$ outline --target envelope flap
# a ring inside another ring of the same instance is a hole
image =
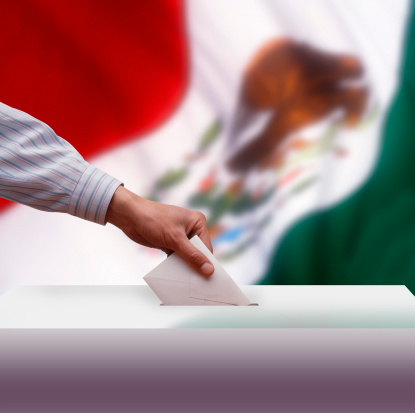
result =
[[[163,304],[168,305],[204,305],[205,300],[189,297],[189,284],[184,282],[147,275],[145,278],[145,280],[152,290],[156,294]]]

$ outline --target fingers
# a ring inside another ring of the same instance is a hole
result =
[[[209,250],[213,253],[213,249],[210,238],[206,221],[206,218],[204,214],[200,212],[197,212],[198,216],[198,222],[199,230],[194,232],[196,233],[203,242]]]
[[[208,231],[206,226],[206,230],[199,234],[198,235],[199,237],[210,251],[212,253],[213,253],[213,249]]]
[[[178,239],[177,244],[175,249],[178,254],[190,265],[197,271],[201,274],[205,276],[209,276],[213,274],[214,268],[212,264],[202,252],[192,245],[188,238],[184,235]]]

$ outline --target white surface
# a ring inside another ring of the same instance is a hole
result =
[[[145,328],[206,327],[239,328],[297,327],[415,327],[415,299],[406,286],[246,286],[240,287],[251,301],[259,304],[259,306],[240,307],[232,306],[160,306],[160,302],[148,286],[22,286],[13,288],[0,298],[0,329],[9,328],[108,328],[113,329],[126,328],[141,329]]]

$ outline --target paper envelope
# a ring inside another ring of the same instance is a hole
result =
[[[145,276],[144,279],[154,292],[165,305],[248,305],[252,304],[238,286],[226,272],[217,260],[200,239],[198,236],[194,236],[190,241],[194,246],[204,253],[213,265],[215,269],[214,273],[208,278],[201,275],[188,265],[177,253],[173,253],[164,261]]]

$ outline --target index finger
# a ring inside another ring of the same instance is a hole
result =
[[[205,227],[203,230],[200,234],[198,234],[199,237],[206,246],[210,251],[213,255],[213,249],[210,237],[208,231],[207,226],[205,223]]]
[[[192,231],[191,235],[198,235],[199,237],[206,246],[210,251],[212,253],[213,253],[213,249],[207,225],[206,218],[204,214],[200,212],[198,212],[199,214],[199,218],[196,227],[194,231]]]

